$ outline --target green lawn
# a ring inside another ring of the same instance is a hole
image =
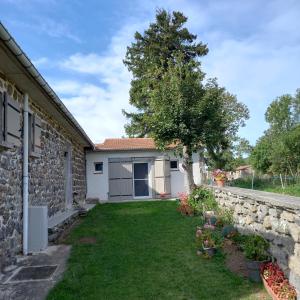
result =
[[[266,299],[262,286],[250,282],[237,276],[226,269],[222,255],[220,254],[210,260],[196,256],[196,251],[194,243],[195,229],[199,221],[198,217],[183,217],[176,210],[177,203],[166,201],[97,205],[89,214],[80,225],[73,230],[67,241],[73,245],[70,259],[63,280],[50,292],[48,299],[55,299],[59,300],[68,299],[115,299],[119,300],[126,299],[257,299]],[[95,244],[83,244],[78,241],[84,237],[95,237],[97,241]]]
[[[300,182],[292,184],[286,185],[284,189],[282,189],[281,184],[279,179],[277,177],[277,180],[261,179],[255,179],[254,184],[254,189],[263,191],[277,193],[295,196],[300,197]],[[231,185],[232,186],[251,189],[252,187],[252,179],[250,178],[245,178],[241,179],[238,179],[228,183]]]

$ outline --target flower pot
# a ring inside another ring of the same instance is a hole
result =
[[[273,300],[279,300],[279,298],[274,292],[270,286],[268,284],[264,277],[261,274],[261,279],[263,283],[266,290],[272,299]]]
[[[247,259],[246,264],[248,271],[248,276],[250,280],[255,282],[259,282],[263,281],[261,279],[260,267],[262,264],[268,262],[266,261],[256,261],[248,260]]]
[[[216,183],[218,187],[224,187],[225,185],[225,180],[216,180]]]
[[[204,220],[208,222],[208,220],[212,217],[216,217],[216,215],[215,211],[204,211],[203,214]]]
[[[214,256],[216,252],[216,248],[212,247],[213,248],[208,248],[203,246],[203,251],[206,255],[207,253],[207,256],[211,258],[212,257]]]

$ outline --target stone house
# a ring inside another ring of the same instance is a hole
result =
[[[86,198],[86,186],[85,153],[87,149],[93,149],[93,144],[81,127],[37,70],[2,24],[0,22],[0,270],[15,261],[16,254],[23,252],[28,253],[28,233],[30,239],[30,233],[28,227],[31,206],[45,207],[48,219],[48,224],[56,225],[68,216],[72,215],[74,203],[83,203]]]

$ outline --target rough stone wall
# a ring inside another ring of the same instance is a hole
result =
[[[270,242],[270,250],[272,255],[289,278],[290,282],[295,286],[299,295],[300,289],[300,198],[264,192],[235,188],[225,187],[227,188],[213,188],[217,200],[221,206],[232,210],[233,212],[236,225],[239,231],[243,233],[254,233],[259,234]]]
[[[37,157],[30,157],[29,162],[29,196],[31,205],[48,205],[48,213],[49,217],[60,211],[64,210],[66,206],[65,197],[65,153],[68,149],[68,145],[71,144],[72,166],[72,175],[74,200],[82,203],[85,199],[86,188],[85,171],[85,156],[84,149],[76,143],[63,131],[61,127],[47,117],[48,116],[39,109],[31,102],[30,109],[41,118],[42,122],[41,145],[42,148],[41,155]]]
[[[73,184],[74,199],[78,202],[84,201],[86,192],[85,167],[85,156],[83,147],[77,142],[75,137],[71,136],[60,126],[44,111],[37,107],[31,99],[29,105],[32,112],[37,114],[42,119],[41,148],[41,153],[39,157],[29,157],[29,205],[47,205],[49,216],[65,209],[65,153],[67,144],[71,144],[72,158]],[[22,248],[22,146],[8,149],[0,146],[0,271],[8,264],[14,263],[16,254],[20,253]],[[12,84],[0,78],[0,90],[7,91],[10,96],[20,103],[21,109],[23,104],[23,97]],[[21,124],[24,123],[20,114]]]

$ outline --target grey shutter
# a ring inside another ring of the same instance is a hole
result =
[[[6,111],[6,121],[6,125],[5,127],[6,131],[4,135],[6,134],[6,141],[11,144],[18,146],[22,145],[21,144],[20,137],[21,139],[21,126],[20,121],[21,123],[20,112],[20,107],[19,103],[14,100],[6,94],[6,99],[5,103]]]
[[[171,182],[170,165],[170,159],[168,158],[166,158],[165,161],[164,178],[165,176],[165,192],[169,197],[171,194]]]
[[[133,189],[132,162],[125,159],[124,161],[120,161],[112,160],[109,161],[109,196],[110,200],[121,200],[132,199],[133,195]]]
[[[4,126],[5,128],[4,119],[4,95],[1,91],[0,93],[0,144],[4,139]]]
[[[156,198],[160,198],[160,194],[165,194],[168,198],[171,194],[170,173],[170,162],[169,158],[165,157],[161,158],[157,158],[154,163],[155,184],[155,188]]]

